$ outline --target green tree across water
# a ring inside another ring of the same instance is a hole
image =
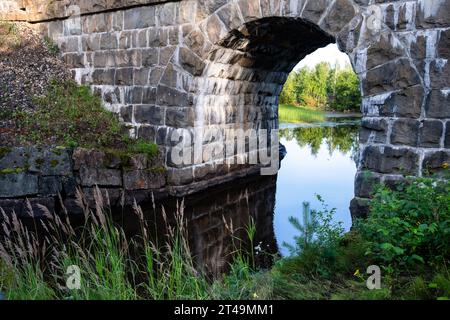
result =
[[[354,72],[349,64],[342,68],[338,65],[333,67],[329,64],[324,62],[317,64],[313,69],[306,67],[292,72],[289,76],[280,96],[280,104],[290,104],[325,110],[325,109],[339,111],[359,111],[361,101],[361,97],[358,77]]]
[[[323,142],[325,142],[328,148],[330,155],[337,151],[344,153],[353,152],[351,153],[356,153],[358,149],[358,126],[338,126],[336,127],[321,127],[307,128],[285,129],[280,129],[280,136],[289,141],[295,140],[300,147],[310,146],[311,152],[316,157]]]

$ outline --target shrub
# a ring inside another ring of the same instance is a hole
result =
[[[445,180],[428,179],[411,180],[408,185],[403,185],[393,191],[383,186],[379,188],[370,204],[370,214],[367,220],[356,222],[356,228],[368,246],[367,255],[382,265],[390,272],[399,272],[414,268],[427,267],[432,268],[448,260],[450,256],[450,183]]]

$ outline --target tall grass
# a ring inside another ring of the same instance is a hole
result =
[[[8,216],[0,208],[3,219],[1,226],[3,233],[0,242],[0,293],[4,293],[7,299],[27,299],[124,300],[149,299],[206,299],[251,298],[255,288],[252,277],[255,273],[252,265],[254,260],[239,249],[231,266],[231,272],[222,278],[212,279],[197,267],[189,247],[184,214],[184,203],[179,204],[175,213],[175,225],[169,225],[167,215],[163,208],[162,212],[167,231],[161,244],[151,239],[148,225],[141,208],[134,203],[133,212],[139,220],[141,228],[139,235],[130,239],[119,226],[115,225],[112,219],[108,197],[103,198],[99,189],[94,190],[95,209],[90,209],[81,191],[77,191],[77,203],[83,209],[85,224],[81,229],[73,227],[65,210],[61,216],[53,214],[44,207],[39,207],[45,212],[45,220],[33,219],[31,226],[26,225],[13,214]],[[77,266],[81,273],[81,289],[69,290],[66,286],[68,266]],[[248,227],[248,235],[254,235],[254,223]],[[28,204],[30,216],[33,212]],[[265,287],[265,292],[271,291]]]
[[[320,111],[307,108],[284,104],[279,104],[279,122],[296,123],[308,123],[321,122],[326,120],[324,113]]]

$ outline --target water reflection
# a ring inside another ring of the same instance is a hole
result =
[[[358,125],[341,125],[339,126],[328,126],[304,128],[301,127],[293,128],[280,129],[280,138],[289,141],[295,140],[300,148],[309,147],[312,155],[317,156],[323,144],[325,143],[330,156],[332,156],[334,152],[338,151],[345,154],[351,152],[357,155],[358,149]]]
[[[354,120],[347,122],[316,124],[312,126],[286,126],[280,125],[280,140],[287,148],[287,155],[283,162],[278,176],[275,215],[275,233],[279,244],[286,242],[292,244],[297,231],[288,222],[288,217],[301,215],[301,206],[304,201],[310,202],[313,209],[321,209],[321,206],[315,195],[321,195],[330,208],[337,208],[336,220],[343,222],[345,228],[349,230],[351,226],[351,217],[349,209],[349,204],[354,195],[354,180],[358,155],[358,126]],[[280,250],[283,255],[288,254],[288,250],[280,245]]]
[[[216,276],[228,270],[229,265],[233,259],[233,255],[238,248],[245,252],[252,253],[252,245],[248,240],[246,229],[252,218],[256,225],[256,232],[253,244],[253,252],[255,247],[262,249],[255,252],[255,264],[260,267],[267,267],[271,265],[274,257],[278,252],[273,225],[276,188],[276,176],[259,176],[242,179],[183,198],[169,198],[161,202],[142,206],[148,224],[155,227],[155,233],[161,236],[167,234],[161,208],[163,207],[170,225],[176,224],[174,214],[178,211],[183,201],[184,214],[187,224],[190,248],[198,267],[212,276]],[[137,219],[130,218],[134,214],[127,212],[122,222],[127,234],[139,234],[140,226]],[[164,241],[162,236],[160,241]]]

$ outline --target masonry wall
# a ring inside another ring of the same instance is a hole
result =
[[[78,82],[89,84],[102,95],[107,108],[119,113],[133,135],[153,141],[166,148],[165,162],[170,185],[191,190],[207,187],[206,181],[222,181],[241,170],[241,166],[223,164],[223,158],[210,158],[206,163],[182,166],[175,165],[170,158],[173,142],[169,140],[174,130],[184,137],[192,137],[195,128],[222,131],[229,128],[277,129],[278,95],[289,71],[304,56],[318,47],[337,41],[340,49],[348,54],[361,81],[363,122],[361,133],[361,160],[355,185],[356,198],[352,203],[353,212],[364,216],[366,201],[375,183],[384,181],[392,185],[410,175],[440,174],[449,161],[450,129],[450,74],[449,70],[450,0],[379,1],[347,0],[211,0],[205,1],[189,0],[160,3],[156,1],[97,1],[89,2],[72,0],[52,2],[38,1],[32,5],[25,0],[25,13],[19,18],[31,21],[59,44],[64,59]],[[80,7],[81,18],[66,19],[68,8],[74,4]],[[203,142],[205,149],[214,142],[206,138]]]
[[[150,157],[144,154],[121,156],[117,154],[79,148],[74,149],[25,147],[7,148],[2,147],[0,154],[0,208],[8,215],[14,212],[20,217],[42,217],[45,213],[42,206],[46,207],[50,212],[61,212],[65,209],[72,215],[83,214],[83,206],[95,207],[95,194],[97,189],[101,194],[105,204],[113,208],[133,205],[135,199],[139,203],[149,202],[153,199],[165,198],[168,194],[165,170],[162,166],[162,160],[160,156]]]

